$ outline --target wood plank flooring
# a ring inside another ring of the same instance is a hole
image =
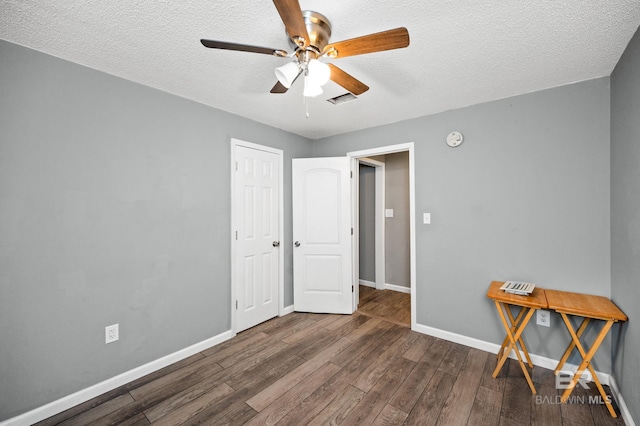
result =
[[[379,290],[366,286],[359,285],[359,302],[358,311],[369,316],[382,318],[392,323],[408,327],[411,325],[410,298],[410,294],[388,290]]]
[[[604,405],[580,403],[559,406],[552,371],[534,367],[533,378],[539,396],[532,395],[517,362],[508,360],[497,379],[490,377],[496,363],[496,355],[411,331],[405,326],[407,314],[382,306],[385,302],[365,289],[361,294],[361,310],[351,316],[295,313],[271,320],[239,334],[234,338],[43,421],[39,425],[149,425],[207,424],[216,425],[319,425],[323,424],[368,425],[623,425],[623,420],[611,418]],[[597,389],[573,391],[575,396],[597,396]],[[395,306],[397,301],[391,293],[388,303]]]

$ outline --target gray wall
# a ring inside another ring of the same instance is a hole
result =
[[[385,209],[394,209],[394,218],[385,218],[385,283],[405,287],[410,287],[410,212],[409,185],[409,156],[407,151],[385,155]]]
[[[324,139],[312,144],[315,156],[343,155],[347,152],[408,142],[415,142],[416,228],[417,261],[416,292],[417,320],[420,324],[498,344],[502,342],[504,333],[494,306],[485,296],[490,281],[511,279],[533,281],[544,287],[610,296],[610,212],[609,77],[588,81]],[[559,359],[570,338],[559,317],[552,315],[552,328],[527,327],[526,336],[531,353]],[[458,148],[448,148],[444,137],[454,129],[465,134],[465,142]],[[610,355],[606,343],[596,358],[597,369],[611,372]],[[421,224],[422,212],[432,212],[432,225]]]
[[[633,417],[637,423],[640,419],[640,328],[637,315],[640,308],[640,115],[640,33],[636,32],[611,77],[611,195],[612,201],[611,216],[612,244],[612,299],[629,316],[629,322],[623,324],[621,331],[614,340],[614,369],[615,377]]]
[[[230,137],[281,148],[285,151],[285,305],[293,304],[291,249],[291,158],[311,155],[311,142],[303,138],[0,40],[0,420],[9,418],[221,333],[230,328]],[[104,326],[120,323],[120,342],[104,345]]]
[[[359,271],[359,279],[375,283],[375,190],[375,170],[372,166],[360,165],[359,170]]]

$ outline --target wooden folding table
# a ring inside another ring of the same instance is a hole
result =
[[[627,321],[627,317],[611,300],[606,297],[554,290],[547,290],[546,292],[549,308],[561,314],[564,322],[572,338],[571,342],[564,353],[555,370],[556,375],[561,370],[574,348],[577,348],[583,360],[577,369],[561,398],[561,402],[566,402],[575,386],[587,367],[591,373],[592,378],[612,417],[617,417],[614,409],[601,384],[591,363],[593,357],[614,323],[620,321]],[[604,320],[604,324],[587,353],[580,340],[580,339],[591,320]],[[580,316],[583,320],[576,333],[567,315]]]
[[[531,294],[527,296],[508,293],[500,289],[504,282],[493,281],[491,284],[486,296],[494,301],[502,322],[507,334],[497,355],[498,363],[492,375],[495,379],[503,366],[511,351],[513,349],[523,372],[533,394],[536,394],[536,389],[518,348],[519,345],[530,368],[534,368],[526,347],[522,338],[522,334],[526,326],[536,309],[547,309],[547,300],[543,289],[536,287]],[[515,306],[520,308],[517,316],[513,316],[510,306]]]

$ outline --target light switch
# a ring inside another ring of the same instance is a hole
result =
[[[394,216],[394,210],[392,209],[385,209],[385,217],[388,218],[393,218]]]
[[[423,213],[423,223],[426,224],[431,224],[431,217],[430,213]]]

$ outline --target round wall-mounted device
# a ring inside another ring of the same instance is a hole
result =
[[[453,132],[452,132],[447,136],[446,141],[447,145],[451,147],[456,147],[460,145],[463,141],[463,135],[459,132],[455,131]]]

